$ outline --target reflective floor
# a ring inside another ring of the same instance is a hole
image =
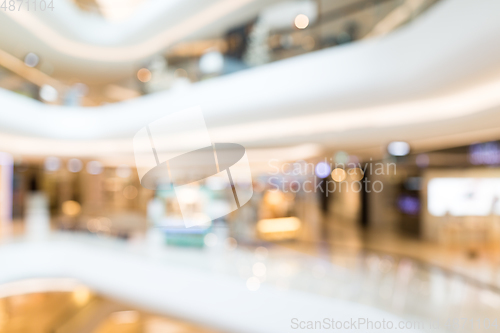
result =
[[[142,311],[137,311],[131,307],[94,294],[82,286],[71,292],[56,292],[34,293],[0,298],[0,331],[7,333],[43,333],[47,332],[68,333],[81,333],[85,332],[100,333],[162,333],[166,332],[179,333],[191,332],[196,333],[215,333],[216,331],[206,329],[176,319],[153,315]]]
[[[328,224],[327,238],[322,242],[308,242],[306,236],[294,241],[239,243],[231,237],[228,227],[221,225],[214,229],[211,240],[204,248],[190,248],[166,246],[164,238],[146,237],[142,239],[121,240],[101,235],[66,232],[47,235],[50,244],[60,241],[78,244],[77,254],[92,251],[120,260],[154,261],[158,266],[194,270],[222,279],[229,276],[247,292],[254,293],[276,290],[284,301],[293,293],[304,293],[379,309],[403,319],[427,324],[419,331],[446,332],[484,332],[495,326],[500,305],[500,280],[496,263],[500,261],[500,254],[496,248],[459,248],[428,243],[393,231],[377,232],[361,229],[351,222],[334,220]],[[131,307],[83,289],[67,293],[35,293],[1,298],[0,302],[2,311],[0,317],[4,332],[210,332],[185,322],[154,315],[138,306]],[[23,229],[16,225],[14,243],[36,244],[45,240],[30,240],[23,236]],[[70,249],[67,243],[63,248]]]
[[[224,242],[216,242],[206,249],[190,249],[169,247],[153,248],[135,243],[81,235],[73,239],[89,248],[113,249],[114,254],[124,258],[139,255],[145,260],[153,256],[158,264],[196,270],[220,277],[228,276],[245,285],[249,292],[259,292],[263,288],[279,291],[285,300],[289,291],[302,292],[335,300],[341,300],[380,309],[404,319],[428,323],[439,323],[439,329],[424,327],[420,331],[458,331],[451,323],[458,318],[467,318],[466,322],[461,324],[464,332],[487,332],[487,327],[477,325],[488,320],[493,326],[500,307],[500,291],[495,287],[451,270],[408,257],[364,249],[363,247],[317,246],[315,256],[294,249],[301,248],[300,243],[269,244],[257,247],[228,245]],[[121,314],[111,314],[132,310],[100,297],[76,292],[72,293],[38,294],[11,297],[2,300],[2,321],[6,332],[32,332],[28,325],[38,321],[51,332],[57,325],[57,332],[78,332],[73,328],[62,330],[79,322],[79,316],[87,317],[79,323],[91,322],[92,313],[100,313],[100,318],[88,332],[152,332],[148,323],[162,320],[142,312],[125,312]],[[189,329],[190,332],[206,331]],[[80,304],[87,304],[83,309]],[[182,325],[176,322],[172,325]]]

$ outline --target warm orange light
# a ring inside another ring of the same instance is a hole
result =
[[[285,197],[283,193],[279,191],[268,191],[264,196],[264,201],[268,204],[272,206],[274,206],[282,204],[285,199]]]
[[[73,301],[79,306],[82,306],[86,304],[90,300],[91,296],[92,296],[90,291],[87,287],[83,286],[79,286],[73,291],[72,296]]]
[[[81,206],[78,202],[70,200],[66,201],[62,204],[62,211],[65,215],[70,216],[75,216],[79,214],[81,210]]]
[[[333,170],[331,174],[332,179],[336,182],[340,182],[344,181],[346,177],[346,173],[344,169],[340,168],[337,168]]]
[[[364,175],[363,171],[359,168],[353,168],[355,169],[350,169],[348,172],[350,179],[354,181],[360,181],[363,179]]]
[[[137,76],[140,81],[145,83],[150,81],[152,77],[152,75],[151,71],[145,68],[142,68],[138,71]]]
[[[287,232],[296,231],[300,229],[301,221],[296,217],[288,217],[284,218],[264,219],[257,222],[257,230],[261,233],[266,234],[264,233]]]

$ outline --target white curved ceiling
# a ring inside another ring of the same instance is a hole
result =
[[[226,76],[194,84],[189,88],[150,95],[128,102],[87,109],[48,106],[4,91],[0,93],[4,111],[0,116],[0,128],[4,139],[0,143],[0,149],[37,153],[41,150],[33,148],[44,144],[44,152],[58,155],[72,150],[74,155],[100,155],[110,153],[131,153],[132,137],[140,127],[166,114],[196,105],[201,105],[213,141],[237,142],[250,147],[263,147],[289,145],[307,142],[357,149],[382,145],[392,139],[423,142],[433,138],[452,137],[467,132],[478,140],[486,133],[494,137],[500,115],[497,111],[500,106],[500,43],[500,23],[496,13],[500,12],[500,2],[493,0],[444,0],[411,24],[383,38],[332,48]]]
[[[54,3],[54,10],[36,11],[32,10],[28,11],[25,7],[18,11],[0,11],[0,29],[9,33],[0,35],[0,44],[4,50],[20,58],[30,52],[38,54],[42,60],[49,63],[54,68],[56,76],[78,78],[87,82],[108,82],[130,76],[143,63],[156,54],[163,52],[176,43],[191,38],[205,38],[219,35],[232,27],[243,23],[257,16],[260,9],[270,1],[258,0],[152,0],[144,2],[130,18],[121,22],[110,22],[98,14],[80,11],[72,1],[62,0]]]

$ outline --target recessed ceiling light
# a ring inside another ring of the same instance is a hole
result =
[[[306,29],[309,25],[309,21],[310,23],[309,17],[303,14],[298,14],[300,15],[297,15],[294,21],[295,25],[298,29]]]
[[[206,53],[200,58],[199,65],[200,71],[204,74],[212,74],[221,72],[223,68],[224,64],[224,60],[223,56],[220,52],[216,51],[211,51]]]
[[[325,162],[320,162],[316,165],[315,170],[316,176],[323,179],[329,176],[331,171],[331,168],[329,164]]]
[[[25,65],[29,67],[34,67],[38,65],[39,61],[39,57],[34,53],[29,52],[25,57],[24,60]]]
[[[49,85],[43,85],[40,89],[39,94],[41,98],[45,101],[49,102],[53,102],[57,100],[58,98],[58,94],[57,90],[53,87]]]
[[[142,82],[145,83],[150,81],[152,77],[152,75],[151,71],[145,68],[141,68],[138,72],[137,74],[137,78]]]
[[[410,150],[410,146],[407,142],[399,141],[394,141],[389,144],[387,149],[389,153],[390,154],[394,156],[405,156],[409,154]]]

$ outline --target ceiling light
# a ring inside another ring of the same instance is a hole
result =
[[[145,68],[141,68],[138,72],[137,74],[137,78],[142,82],[145,83],[151,80],[152,76],[152,74],[149,70]]]
[[[103,168],[102,169],[102,164],[98,161],[92,161],[88,163],[87,162],[86,168],[87,172],[92,175],[97,175],[101,173]]]
[[[69,201],[65,201],[62,205],[62,213],[68,216],[74,216],[78,215],[81,211],[81,205],[77,202],[73,200],[67,200]]]
[[[331,171],[331,168],[329,164],[325,162],[320,162],[316,165],[315,170],[316,176],[323,179],[324,178],[328,177]]]
[[[51,171],[51,172],[59,170],[60,166],[60,159],[56,157],[47,157],[45,160],[44,164],[46,172],[47,171]]]
[[[36,67],[39,62],[39,57],[35,54],[30,52],[25,56],[24,61],[25,65],[29,67]]]
[[[360,168],[353,168],[355,169],[350,169],[348,173],[349,173],[350,178],[354,181],[360,181],[363,179],[364,175],[364,173],[362,169]]]
[[[200,58],[199,65],[200,71],[204,74],[212,74],[221,72],[223,68],[224,64],[224,60],[223,56],[220,52],[216,51],[211,51],[206,53]]]
[[[309,20],[308,16],[307,16],[303,14],[300,14],[296,16],[294,21],[295,25],[298,29],[304,29],[308,27],[310,21]]]
[[[407,142],[399,141],[394,141],[389,144],[387,149],[389,153],[393,156],[405,156],[409,154],[410,150],[410,146]]]
[[[53,87],[49,85],[43,85],[40,89],[39,94],[41,99],[48,102],[55,102],[58,98],[58,94],[57,90]]]
[[[341,182],[345,180],[346,178],[346,173],[344,169],[340,168],[337,168],[333,170],[331,174],[332,179],[336,182]]]
[[[68,161],[68,163],[67,167],[70,172],[75,173],[81,171],[82,167],[82,163],[79,159],[73,158]]]

